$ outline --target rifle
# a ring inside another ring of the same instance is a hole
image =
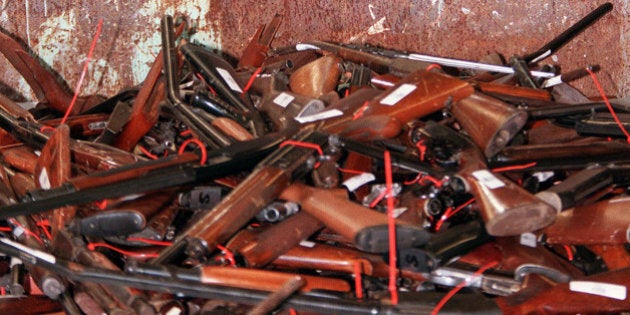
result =
[[[162,263],[172,260],[185,248],[186,255],[196,259],[202,259],[214,250],[215,246],[226,241],[260,211],[262,207],[272,202],[291,182],[304,175],[314,164],[312,153],[314,149],[295,146],[286,146],[277,149],[258,164],[252,172],[215,207],[205,213],[189,227],[181,233],[172,246],[163,251],[153,263]],[[327,138],[308,129],[302,129],[294,139],[301,142],[306,141],[320,145],[324,144]]]
[[[328,227],[351,241],[358,249],[373,253],[384,253],[389,252],[387,215],[383,214],[341,197],[331,194],[325,189],[310,187],[303,184],[294,183],[280,194],[281,199],[292,201],[300,204],[302,209],[323,223]],[[422,245],[428,241],[429,236],[426,231],[413,225],[398,221],[396,227],[397,247],[401,249]]]
[[[18,146],[12,147],[7,148],[0,151],[0,155],[2,156],[2,160],[4,164],[11,167],[23,172],[30,174],[34,173],[37,161],[37,156],[30,147],[19,144]]]
[[[411,73],[402,79],[394,86],[372,100],[356,115],[346,112],[341,117],[326,120],[321,128],[327,132],[337,134],[341,136],[361,140],[370,140],[392,138],[399,134],[403,125],[407,123],[435,112],[445,107],[448,103],[457,102],[471,95],[474,91],[473,87],[468,83],[447,75],[432,71],[419,70]]]
[[[457,121],[468,134],[472,140],[480,149],[486,157],[491,157],[497,153],[508,144],[517,132],[521,130],[527,121],[527,114],[522,110],[517,109],[499,100],[480,93],[475,93],[462,99],[453,105],[450,110]]]
[[[542,230],[546,237],[545,241],[549,244],[576,245],[621,245],[630,242],[630,218],[627,213],[626,209],[630,199],[623,197],[618,197],[605,200],[590,205],[580,206],[564,211],[558,214],[554,223]]]
[[[422,130],[433,141],[441,141],[445,143],[452,143],[461,150],[458,154],[460,170],[456,174],[466,182],[466,189],[474,196],[489,235],[498,236],[518,235],[526,232],[533,231],[551,224],[555,216],[555,210],[550,206],[500,174],[492,173],[487,168],[485,159],[477,147],[468,140],[450,128],[429,121]]]
[[[312,98],[318,98],[330,92],[335,92],[338,84],[341,73],[340,66],[341,59],[332,55],[319,57],[319,58],[301,67],[293,72],[289,78],[289,86],[291,91],[297,94]]]
[[[113,198],[207,180],[231,174],[235,171],[249,168],[279,144],[291,130],[287,130],[282,134],[271,134],[249,141],[237,143],[229,147],[214,151],[209,156],[206,165],[200,166],[194,165],[197,158],[194,154],[186,154],[135,163],[107,171],[100,171],[77,177],[71,179],[60,187],[46,190],[29,190],[20,203],[4,207],[2,215],[9,217],[21,214],[31,214],[63,206],[79,204],[109,198]]]
[[[283,17],[281,14],[275,14],[273,18],[269,24],[260,26],[255,33],[249,43],[245,48],[238,63],[237,68],[238,69],[256,68],[261,66],[265,60],[267,55],[267,51],[270,49],[270,45],[278,29]]]
[[[296,246],[303,240],[309,237],[323,227],[323,224],[305,212],[298,212],[285,220],[274,224],[259,232],[245,229],[236,234],[225,246],[238,255],[243,262],[245,266],[255,268],[265,266],[273,261],[278,257]]]
[[[600,141],[591,141],[584,143],[579,142],[575,143],[561,143],[530,145],[515,145],[506,147],[488,161],[490,168],[496,168],[534,163],[531,167],[528,167],[528,171],[560,170],[583,169],[595,163],[602,164],[624,163],[628,162],[630,146],[619,141]]]
[[[160,269],[166,272],[155,275],[145,275],[91,267],[71,262],[37,250],[32,249],[3,238],[0,241],[0,252],[13,256],[21,257],[26,262],[32,263],[55,272],[74,281],[127,286],[145,290],[173,293],[182,296],[228,301],[246,304],[255,304],[267,299],[268,292],[263,291],[204,284],[188,278],[192,271],[173,267]],[[332,313],[342,313],[351,315],[384,314],[394,315],[399,314],[416,314],[430,311],[442,297],[441,293],[418,293],[401,293],[399,304],[393,305],[387,300],[368,299],[360,301],[343,297],[317,294],[302,293],[294,295],[287,299],[281,308],[293,308],[299,312]],[[485,314],[500,314],[495,302],[476,294],[460,294],[453,297],[445,311],[458,311],[474,309]]]

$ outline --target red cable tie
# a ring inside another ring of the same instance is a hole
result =
[[[424,141],[422,138],[420,141],[416,142],[416,148],[418,149],[419,153],[419,157],[420,161],[424,161],[426,153],[427,148],[425,144],[423,143]]]
[[[316,150],[320,156],[324,155],[323,151],[319,145],[307,142],[298,141],[292,140],[286,140],[280,144],[279,147],[283,147],[289,145],[300,147],[302,147]],[[314,167],[317,168],[320,164],[319,160],[315,165]]]
[[[106,243],[100,242],[96,242],[98,243],[91,243],[87,244],[87,248],[92,251],[93,251],[98,247],[102,247],[110,249],[121,254],[129,257],[144,258],[155,258],[159,256],[159,254],[157,253],[152,253],[136,252],[124,250],[108,244]]]
[[[289,314],[292,315],[298,315],[298,313],[294,310],[296,309],[290,308],[289,310]]]
[[[574,258],[573,253],[573,252],[570,246],[566,245],[563,245],[564,248],[567,254],[567,258],[569,261],[573,261]]]
[[[185,136],[193,134],[191,133],[193,132],[189,129],[187,129],[185,130],[181,132],[180,131],[180,136]]]
[[[44,244],[43,240],[35,233],[28,229],[17,221],[18,220],[13,219],[9,219],[9,222],[13,224],[22,229],[27,236],[30,236],[36,239],[40,244]]]
[[[52,236],[50,232],[49,233],[48,228],[50,225],[48,221],[49,220],[40,220],[40,221],[35,224],[43,231],[43,232],[49,240],[52,240]]]
[[[362,277],[362,266],[361,261],[357,260],[353,262],[353,269],[355,285],[355,294],[357,299],[361,299],[363,298]]]
[[[207,157],[207,152],[204,144],[199,139],[195,138],[192,138],[185,140],[180,147],[178,151],[178,154],[182,155],[184,151],[187,146],[192,143],[197,144],[201,151],[201,155],[200,162],[201,165],[205,164]]]
[[[452,207],[448,207],[444,214],[441,216],[438,222],[436,222],[435,229],[436,232],[439,231],[444,222],[457,213],[472,203],[476,199],[472,198],[467,201],[461,205],[454,209]]]
[[[5,232],[11,232],[12,230],[12,228],[10,227],[0,227],[0,231]]]
[[[381,194],[371,202],[368,206],[370,208],[374,208],[387,194],[387,190],[386,190],[382,192],[381,193]]]
[[[229,262],[230,266],[235,267],[236,265],[234,254],[228,249],[225,247],[221,245],[219,245],[215,246],[222,252],[225,257],[225,259]]]
[[[108,205],[108,200],[106,199],[102,199],[104,200],[96,201],[94,202],[97,208],[101,210],[105,210],[106,209]]]
[[[418,173],[418,174],[413,180],[409,181],[406,181],[402,183],[405,185],[411,185],[416,183],[422,178],[424,174],[420,173]]]
[[[361,107],[355,111],[353,115],[352,120],[356,120],[362,117],[369,104],[369,101],[365,101]]]
[[[425,180],[428,181],[433,184],[438,188],[439,188],[443,185],[444,181],[445,180],[439,180],[429,175],[423,175],[418,181],[419,184],[423,185],[425,185],[421,183]]]
[[[595,85],[597,89],[604,101],[607,107],[613,118],[626,137],[627,143],[630,143],[630,135],[623,125],[618,117],[609,101],[608,97],[606,95],[604,90],[596,76],[594,72],[587,67],[586,70],[590,75],[593,80]]]
[[[363,174],[367,172],[355,170],[338,167],[338,170],[343,173],[356,174]]]
[[[73,108],[78,98],[81,88],[84,79],[88,69],[89,64],[91,60],[96,44],[101,32],[103,23],[102,19],[99,19],[95,35],[90,46],[86,60],[82,71],[79,79],[76,86],[74,95],[60,123],[60,125],[65,123]]]
[[[397,252],[396,247],[396,230],[394,214],[394,198],[392,193],[393,179],[391,161],[390,152],[385,149],[384,156],[385,172],[387,199],[388,230],[389,244],[389,281],[388,288],[390,292],[392,305],[398,305],[398,296],[396,280],[397,280],[396,255]]]
[[[6,294],[6,290],[4,286],[3,286],[1,287],[0,288],[0,295],[5,296]]]
[[[350,88],[347,88],[344,93],[344,98],[348,97],[350,93]]]
[[[157,156],[153,154],[147,149],[142,146],[143,145],[138,145],[139,150],[143,153],[143,154],[151,159],[158,159],[158,156]]]
[[[173,242],[163,241],[159,241],[145,238],[139,237],[131,237],[127,238],[127,241],[138,242],[146,243],[148,244],[162,246],[169,246],[173,244]]]
[[[430,71],[434,69],[438,69],[442,70],[442,69],[441,65],[436,63],[433,63],[431,64],[425,68],[426,71]]]
[[[437,315],[439,311],[448,301],[451,298],[468,283],[473,280],[487,270],[499,264],[496,260],[492,262],[487,264],[482,267],[474,273],[471,277],[466,280],[461,282],[454,288],[445,295],[438,303],[432,311],[430,315]]]
[[[262,67],[260,67],[256,69],[250,77],[248,81],[242,90],[242,95],[244,95],[251,87],[253,83],[256,78],[261,72],[262,71]]]
[[[504,172],[509,171],[526,169],[534,166],[538,163],[536,162],[532,162],[530,163],[529,163],[521,165],[517,165],[502,167],[492,169],[492,172]]]

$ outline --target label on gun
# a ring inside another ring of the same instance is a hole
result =
[[[355,191],[358,188],[376,179],[374,174],[370,173],[363,173],[358,175],[357,175],[347,179],[341,184],[344,186],[351,192]]]
[[[231,89],[237,92],[241,93],[243,92],[239,85],[226,69],[219,68],[217,67],[216,69],[219,74],[226,82]]]
[[[415,85],[406,83],[401,85],[381,100],[380,103],[384,105],[392,106],[394,105],[404,98],[416,89],[418,87]]]
[[[47,171],[45,167],[43,167],[40,174],[39,173],[38,180],[41,188],[47,190],[51,188],[51,185]]]
[[[530,232],[525,233],[521,234],[520,239],[520,244],[526,246],[534,248],[537,246],[537,239],[536,235]]]
[[[504,187],[505,185],[502,181],[489,171],[487,170],[478,170],[472,173],[472,175],[483,185],[491,189],[495,189],[497,188]]]
[[[314,114],[306,116],[297,117],[294,119],[300,123],[306,123],[326,119],[343,115],[343,112],[337,109],[331,109]]]
[[[278,105],[284,108],[286,108],[295,98],[295,97],[286,93],[283,92],[274,98],[273,102]]]
[[[625,300],[627,295],[627,289],[625,286],[621,285],[599,282],[589,281],[571,281],[569,284],[569,288],[571,291],[592,294],[606,297],[621,300]]]

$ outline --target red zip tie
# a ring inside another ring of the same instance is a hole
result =
[[[526,163],[528,164],[510,166],[495,168],[490,171],[494,172],[504,172],[509,171],[526,169],[534,166],[538,163],[536,162],[532,162],[530,163]]]
[[[445,180],[439,180],[429,175],[423,175],[418,181],[419,184],[424,185],[422,182],[425,180],[430,182],[436,186],[438,188],[439,188],[443,185],[444,181]]]
[[[12,228],[10,227],[0,227],[0,231],[5,232],[11,232],[12,230]]]
[[[356,174],[363,174],[367,172],[362,171],[347,169],[339,167],[338,166],[338,170],[343,173]]]
[[[386,149],[384,153],[385,174],[387,198],[388,229],[389,245],[389,281],[388,288],[390,292],[392,305],[398,305],[398,295],[396,282],[397,278],[396,257],[397,250],[396,249],[396,230],[394,214],[394,198],[392,193],[393,179],[391,161],[390,152]]]
[[[173,244],[173,242],[163,241],[159,241],[145,238],[137,237],[131,237],[127,238],[127,241],[138,242],[142,242],[148,244],[162,246],[169,246]]]
[[[420,161],[424,161],[426,153],[427,148],[425,144],[423,143],[424,141],[424,139],[419,140],[421,141],[416,142],[416,144],[415,145],[419,152],[419,157]]]
[[[152,253],[136,252],[124,250],[108,244],[106,243],[100,242],[96,242],[98,243],[91,243],[87,244],[87,248],[92,251],[93,251],[98,247],[104,247],[112,250],[129,257],[144,258],[155,258],[159,256],[159,254],[157,253]]]
[[[316,150],[321,157],[323,155],[323,151],[319,145],[307,142],[298,141],[292,140],[286,140],[280,144],[279,147],[283,147],[288,145],[292,145],[294,146],[307,148]],[[320,163],[319,160],[314,166],[315,168],[319,167]]]
[[[40,244],[44,244],[43,240],[35,233],[28,229],[17,221],[18,220],[13,219],[9,219],[8,221],[18,227],[22,229],[27,236],[30,236],[36,239]]]
[[[469,282],[473,280],[480,275],[486,270],[498,265],[498,261],[494,261],[483,266],[473,274],[470,278],[465,281],[460,282],[457,286],[447,293],[438,303],[432,311],[430,315],[437,315],[439,311],[447,302],[451,298]]]
[[[216,245],[217,248],[222,252],[225,257],[225,259],[229,262],[230,266],[235,267],[236,265],[234,254],[228,249],[225,247],[221,245]]]
[[[180,147],[178,151],[178,154],[182,155],[184,151],[187,146],[192,143],[197,144],[201,151],[201,155],[200,164],[205,164],[207,157],[207,152],[204,144],[199,139],[195,138],[191,138],[186,140],[185,140]]]
[[[353,269],[355,285],[355,294],[357,299],[361,299],[363,298],[362,277],[362,266],[361,262],[357,260],[358,261],[354,261],[353,265]]]
[[[1,287],[0,288],[0,295],[5,296],[6,294],[6,290],[4,286],[3,286]]]
[[[153,154],[147,149],[142,146],[143,145],[138,145],[139,150],[143,153],[143,154],[151,159],[158,159],[158,156],[157,156]]]
[[[387,194],[387,189],[384,191],[367,206],[370,208],[374,208]]]
[[[570,246],[566,245],[563,245],[564,248],[567,254],[567,258],[569,261],[573,261],[574,258],[573,253],[573,252]]]
[[[296,309],[290,308],[289,310],[289,314],[292,315],[298,315],[298,313],[294,310]]]
[[[106,209],[108,205],[108,200],[106,199],[102,199],[104,200],[96,201],[94,202],[97,208],[101,210],[105,210]]]
[[[74,95],[60,123],[60,125],[65,123],[73,108],[78,98],[83,81],[87,72],[90,61],[91,61],[92,55],[101,32],[103,23],[102,19],[99,19],[95,35],[89,49],[85,63],[79,79],[76,86]]]
[[[355,111],[353,115],[352,120],[356,120],[362,117],[369,104],[369,101],[365,101],[361,107]]]
[[[587,67],[586,70],[590,75],[593,80],[595,85],[597,89],[604,101],[607,107],[613,118],[626,137],[627,143],[630,143],[630,135],[623,125],[615,112],[598,79],[594,72]]]
[[[180,133],[181,136],[191,135],[192,133],[193,132],[189,129],[187,129],[181,132]]]
[[[348,97],[350,93],[350,88],[347,88],[344,93],[344,98]]]
[[[447,208],[445,212],[440,218],[438,222],[436,222],[435,229],[436,232],[439,231],[444,222],[451,217],[472,203],[476,199],[472,198],[467,201],[461,205],[454,209],[451,207]]]
[[[43,231],[43,232],[49,240],[52,240],[52,236],[50,232],[49,233],[48,228],[50,225],[48,221],[49,220],[40,220],[40,221],[35,224]]]
[[[261,67],[260,67],[256,69],[250,77],[247,83],[242,90],[243,91],[242,94],[243,95],[250,89],[253,83],[257,76],[261,73],[262,69]]]
[[[421,179],[424,174],[420,173],[418,173],[418,174],[413,180],[409,181],[406,181],[402,183],[405,185],[411,185],[416,183]]]

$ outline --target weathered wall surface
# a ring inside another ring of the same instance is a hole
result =
[[[492,50],[508,56],[532,52],[603,2],[589,1],[512,1],[490,0],[471,1],[457,0],[362,1],[348,0],[186,0],[148,0],[142,1],[120,0],[87,1],[71,0],[1,0],[0,27],[19,38],[73,87],[77,81],[98,21],[104,19],[103,31],[98,43],[82,93],[111,96],[121,89],[141,82],[160,48],[159,21],[163,14],[183,14],[198,25],[199,32],[192,38],[203,44],[223,51],[237,58],[259,25],[270,21],[275,13],[282,13],[284,18],[273,44],[277,47],[313,39],[341,42],[369,43],[389,48],[462,59],[477,60]],[[615,0],[613,11],[563,48],[560,52],[547,60],[569,70],[591,64],[599,64],[602,68],[599,77],[609,95],[630,96],[630,0]],[[27,99],[32,98],[30,89],[5,60],[0,60],[0,83],[14,89]],[[574,84],[591,96],[596,93],[590,80],[582,79]]]

